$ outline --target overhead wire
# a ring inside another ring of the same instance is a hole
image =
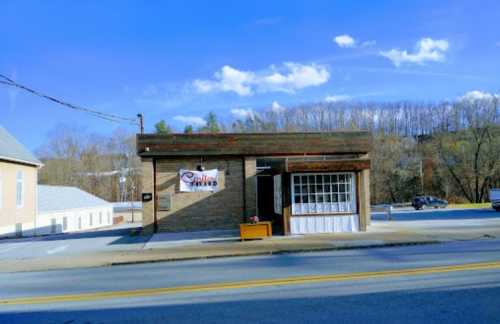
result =
[[[125,117],[114,114],[101,112],[97,110],[75,105],[65,101],[46,94],[42,93],[27,86],[21,84],[2,74],[0,74],[0,78],[4,80],[0,80],[0,84],[18,88],[45,99],[56,103],[67,108],[87,113],[95,117],[103,119],[109,121],[117,123],[126,123],[132,125],[139,126],[137,119],[133,118]]]

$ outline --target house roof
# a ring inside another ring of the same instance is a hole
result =
[[[160,156],[190,156],[194,155],[207,156],[219,155],[260,156],[309,155],[350,154],[363,154],[371,151],[372,137],[368,131],[349,130],[342,131],[307,133],[228,133],[206,134],[170,134],[166,135],[148,134],[137,134],[137,147],[138,153],[141,157]]]
[[[87,192],[75,187],[42,185],[38,185],[38,210],[40,213],[57,211],[77,209],[97,207],[112,207],[112,204]]]
[[[41,166],[42,164],[26,147],[19,142],[4,128],[0,125],[0,160],[4,160],[19,163],[27,164],[37,166]]]

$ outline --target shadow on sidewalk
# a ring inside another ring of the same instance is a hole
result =
[[[59,241],[80,239],[84,239],[99,238],[120,236],[122,238],[127,237],[131,237],[135,235],[141,231],[142,227],[138,226],[134,227],[130,227],[122,228],[124,227],[114,228],[113,227],[102,229],[98,229],[78,232],[51,234],[37,236],[14,238],[4,238],[0,239],[0,244],[9,243],[21,243],[33,241],[46,241],[44,242],[53,241]]]

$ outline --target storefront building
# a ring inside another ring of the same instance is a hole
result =
[[[251,216],[257,215],[261,221],[272,221],[274,233],[289,234],[328,233],[365,231],[370,222],[370,194],[369,190],[371,135],[364,131],[338,131],[326,133],[179,134],[164,135],[142,134],[137,136],[137,149],[142,161],[143,187],[143,225],[146,232],[170,232],[227,229],[235,229]]]

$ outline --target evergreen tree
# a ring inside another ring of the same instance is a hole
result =
[[[192,134],[193,132],[193,126],[191,125],[186,125],[184,129],[184,133],[187,134]]]
[[[155,133],[161,135],[172,133],[172,131],[169,125],[163,120],[160,121],[154,125],[155,129]]]
[[[200,128],[200,132],[209,133],[220,133],[221,131],[219,124],[217,120],[217,117],[215,113],[211,111],[207,116],[206,118],[207,122],[206,126]]]

